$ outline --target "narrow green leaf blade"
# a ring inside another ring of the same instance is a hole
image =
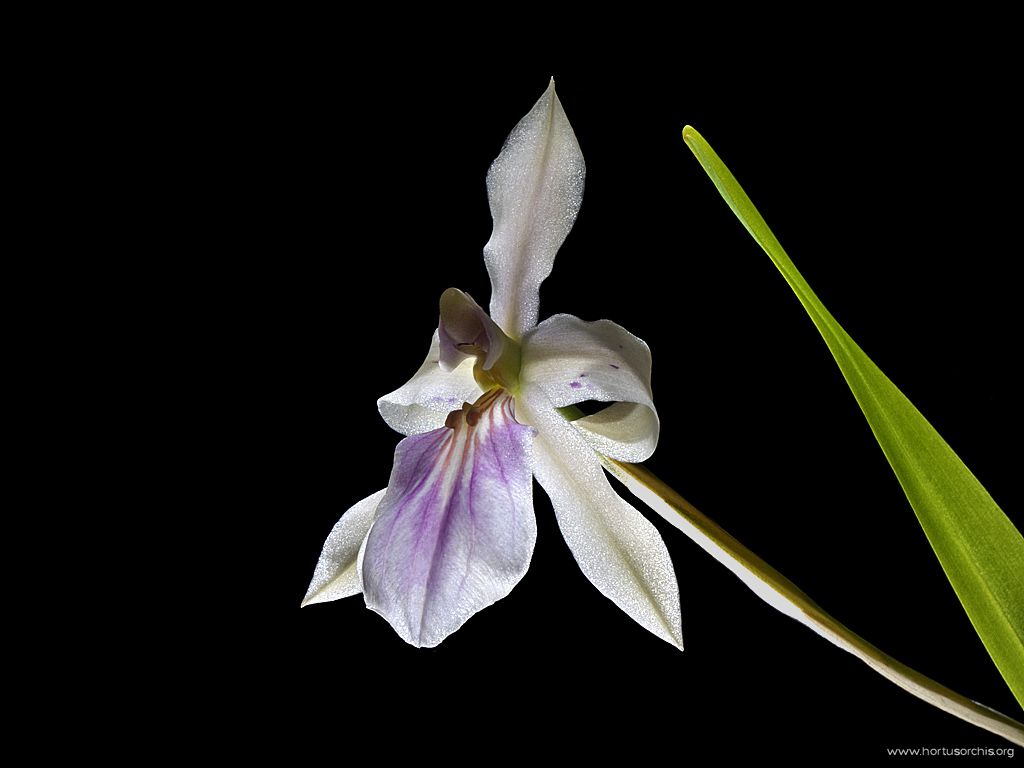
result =
[[[975,629],[1019,703],[1024,707],[1024,538],[966,466],[914,406],[854,342],[814,294],[730,171],[698,132],[687,125],[682,136],[737,217],[772,260],[795,293],[828,346],[904,490],[931,545]]]

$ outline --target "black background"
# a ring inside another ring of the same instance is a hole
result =
[[[1007,182],[1021,171],[1009,75],[997,49],[966,61],[945,45],[907,50],[895,41],[873,40],[870,51],[819,49],[786,64],[754,56],[741,77],[713,57],[654,63],[607,52],[599,66],[528,57],[528,64],[499,71],[484,50],[443,66],[419,50],[385,46],[371,61],[299,36],[244,46],[210,68],[175,125],[204,166],[186,217],[212,225],[195,261],[217,316],[209,331],[212,400],[229,487],[221,495],[221,519],[243,540],[224,549],[232,581],[221,599],[230,639],[224,663],[237,669],[229,704],[253,713],[248,737],[343,748],[362,740],[388,755],[471,756],[480,741],[499,753],[533,750],[545,738],[557,754],[591,754],[624,747],[636,757],[821,753],[880,759],[886,746],[1005,746],[1005,742],[924,704],[767,605],[685,536],[655,518],[674,560],[681,593],[686,651],[681,653],[638,627],[584,579],[559,535],[547,498],[534,487],[539,536],[531,569],[510,596],[477,615],[435,650],[411,649],[357,597],[298,610],[324,538],[345,508],[386,485],[397,436],[378,417],[374,401],[409,378],[426,351],[443,289],[456,285],[486,304],[490,289],[480,252],[491,231],[484,177],[508,132],[540,95],[552,75],[587,162],[584,207],[541,292],[541,317],[557,312],[614,320],[650,343],[662,435],[650,468],[841,620],[888,653],[957,691],[1014,716],[1022,714],[959,606],[903,494],[819,335],[775,268],[741,227],[681,140],[682,125],[694,124],[732,169],[824,304],[942,434],[1019,526],[1019,346],[1017,194]]]

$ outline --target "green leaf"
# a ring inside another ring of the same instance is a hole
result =
[[[1018,702],[1024,706],[1024,538],[955,453],[913,405],[856,344],[816,297],[730,171],[698,132],[688,125],[682,136],[734,213],[779,269],[823,337],[904,490],[931,545],[975,629]]]

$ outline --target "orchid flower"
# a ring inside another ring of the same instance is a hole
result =
[[[599,590],[647,630],[682,649],[679,594],[671,559],[656,527],[612,490],[599,455],[630,462],[647,460],[658,442],[659,422],[651,394],[651,352],[643,341],[608,319],[589,323],[562,313],[538,323],[539,289],[580,209],[585,177],[584,159],[553,82],[513,130],[486,176],[494,227],[483,253],[492,288],[489,315],[467,294],[452,287],[441,295],[439,324],[425,360],[409,382],[377,401],[386,424],[406,436],[398,445],[388,486],[354,505],[341,518],[328,536],[303,605],[363,594],[367,607],[382,615],[402,638],[416,647],[435,647],[477,612],[507,595],[529,568],[537,534],[532,495],[534,476],[549,496],[562,533],[584,574]],[[583,401],[610,402],[603,411],[569,422],[558,410]]]

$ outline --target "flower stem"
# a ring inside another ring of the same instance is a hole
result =
[[[875,671],[917,697],[972,724],[996,734],[1018,745],[1024,746],[1024,724],[961,695],[896,660],[852,631],[827,613],[793,583],[696,508],[642,465],[628,464],[602,456],[603,465],[644,503],[689,537],[742,580],[752,591],[776,609],[808,627],[827,640],[858,657]]]

